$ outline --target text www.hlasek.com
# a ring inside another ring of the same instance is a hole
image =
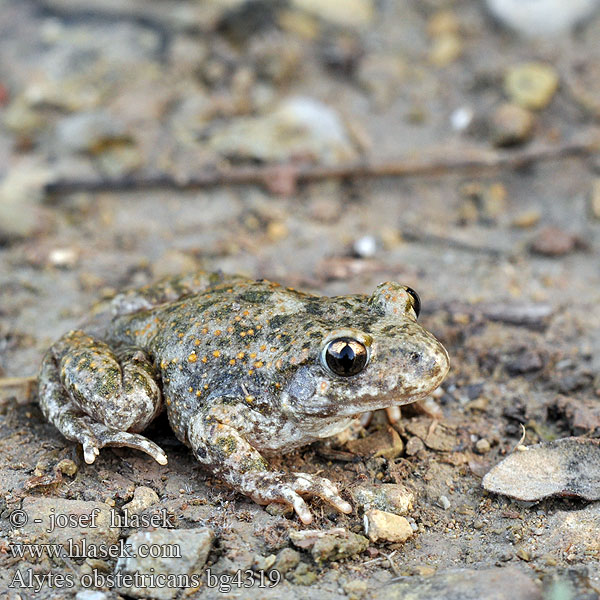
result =
[[[107,544],[103,543],[97,544],[89,543],[84,539],[77,543],[69,539],[65,545],[59,544],[42,544],[14,543],[10,545],[10,550],[13,556],[17,558],[32,559],[41,558],[45,555],[51,558],[57,558],[66,556],[70,558],[90,558],[105,559],[126,557],[131,558],[137,557],[146,558],[182,558],[181,549],[178,544],[139,544],[136,548],[122,540],[115,544]]]

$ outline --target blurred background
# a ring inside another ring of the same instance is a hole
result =
[[[583,328],[598,340],[592,322],[599,296],[597,252],[600,228],[600,160],[597,149],[600,102],[600,24],[594,1],[525,0],[419,0],[396,2],[381,0],[252,0],[133,0],[123,3],[112,0],[0,0],[0,374],[34,375],[41,353],[50,341],[81,319],[93,302],[121,287],[144,284],[160,276],[198,268],[239,272],[325,293],[366,292],[384,278],[403,281],[421,292],[426,310],[459,302],[525,300],[580,308],[588,319]]]
[[[539,573],[586,564],[591,558],[572,539],[561,537],[559,512],[553,526],[559,537],[537,536],[546,518],[531,510],[518,518],[526,533],[506,534],[506,505],[481,496],[479,477],[517,444],[526,423],[529,443],[558,436],[600,433],[600,130],[600,20],[595,0],[126,0],[0,0],[0,378],[35,376],[42,354],[51,342],[86,316],[92,304],[121,288],[142,285],[162,276],[196,269],[233,271],[324,294],[368,293],[382,280],[397,280],[415,288],[423,299],[423,321],[449,349],[453,367],[438,401],[448,427],[444,443],[423,446],[429,419],[414,429],[414,453],[394,466],[370,465],[389,482],[412,460],[420,495],[419,544],[405,547],[401,561],[405,569],[466,565],[534,564]],[[38,414],[8,412],[5,449],[20,447],[18,460],[35,464],[39,440],[66,453],[71,447]],[[165,497],[177,498],[193,464],[184,449],[171,467]],[[515,556],[515,544],[533,539],[542,546]],[[89,496],[102,499],[104,480],[95,487],[84,481]],[[564,535],[593,531],[587,520]],[[473,542],[473,522],[489,524]],[[4,471],[19,479],[27,476],[10,466]],[[148,462],[129,457],[144,474]]]

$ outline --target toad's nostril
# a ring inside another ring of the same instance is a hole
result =
[[[419,363],[421,359],[421,357],[420,353],[416,352],[413,352],[409,354],[409,361],[415,364]]]

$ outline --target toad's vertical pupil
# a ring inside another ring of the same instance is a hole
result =
[[[350,376],[359,373],[365,366],[367,362],[367,351],[364,345],[358,341],[352,338],[343,337],[333,340],[327,347],[325,354],[325,360],[330,370],[334,373],[341,376]]]

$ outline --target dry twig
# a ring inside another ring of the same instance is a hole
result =
[[[166,174],[148,177],[142,176],[130,176],[120,179],[62,179],[48,184],[45,191],[49,194],[65,194],[79,191],[98,192],[119,192],[164,189],[187,190],[226,185],[264,185],[270,192],[288,195],[294,192],[298,183],[331,179],[346,179],[435,175],[459,171],[478,171],[503,168],[523,168],[536,163],[592,154],[600,150],[600,132],[594,131],[589,135],[559,144],[533,146],[520,150],[504,150],[462,149],[450,157],[447,150],[406,157],[392,161],[374,164],[366,161],[350,164],[331,166],[307,165],[273,165],[253,167],[235,167],[209,170],[186,179],[179,179]]]

